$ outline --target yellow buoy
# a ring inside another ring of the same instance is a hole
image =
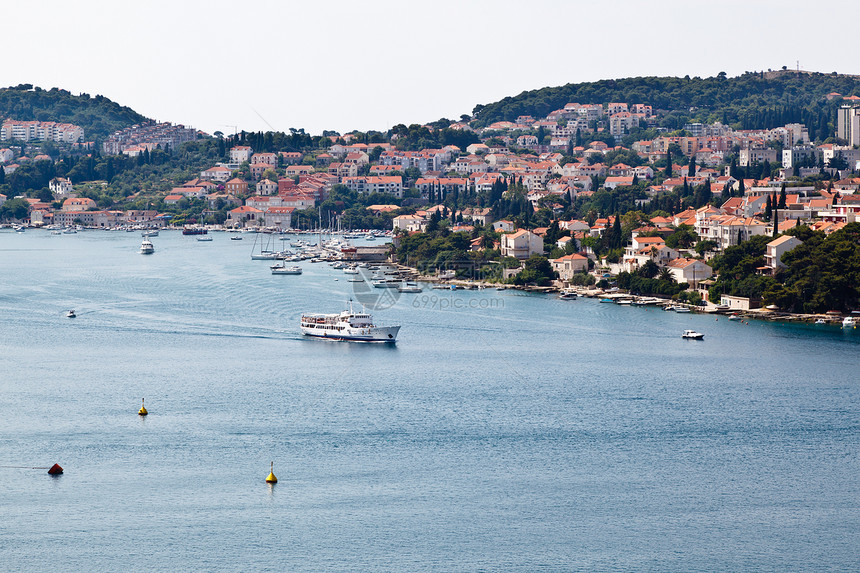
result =
[[[144,416],[148,415],[148,412],[144,406],[144,400],[142,397],[142,405],[138,413],[140,416]]]
[[[271,462],[270,471],[270,472],[265,481],[272,484],[279,482],[273,472],[273,462]]]

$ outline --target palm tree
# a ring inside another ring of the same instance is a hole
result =
[[[667,267],[662,267],[658,275],[658,279],[661,281],[674,281],[674,278],[671,272]]]

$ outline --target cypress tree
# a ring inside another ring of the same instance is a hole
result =
[[[745,194],[745,185],[744,180],[742,177],[739,181],[738,188],[739,196],[743,197]]]
[[[1,165],[0,168],[0,185],[5,184],[5,170]]]
[[[615,218],[613,224],[610,248],[620,248],[622,245],[622,230],[620,222],[620,216],[618,212],[615,212]]]
[[[778,234],[779,219],[778,214],[778,209],[774,209],[773,224],[773,231],[772,236],[775,238]]]
[[[772,216],[773,211],[771,199],[770,195],[767,195],[766,201],[765,212],[765,218],[769,220]]]
[[[787,209],[787,203],[786,186],[784,182],[781,187],[778,204],[778,209]]]
[[[671,150],[667,150],[667,164],[665,169],[665,173],[666,177],[671,177],[672,175],[672,159]]]
[[[694,177],[696,173],[696,169],[695,154],[691,153],[690,160],[688,168],[688,176],[690,177]]]

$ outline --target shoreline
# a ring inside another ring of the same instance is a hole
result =
[[[813,324],[820,320],[825,320],[824,325],[841,326],[843,319],[851,313],[835,315],[823,313],[805,314],[763,308],[747,310],[719,308],[715,305],[710,304],[704,307],[667,299],[654,295],[635,295],[622,291],[609,291],[581,286],[563,287],[556,285],[542,287],[514,285],[510,284],[466,279],[447,279],[434,275],[421,275],[416,268],[396,263],[388,263],[399,269],[417,276],[414,280],[434,284],[447,284],[463,290],[481,290],[485,289],[504,290],[516,290],[539,294],[550,294],[571,291],[584,298],[600,298],[609,297],[621,299],[632,299],[635,303],[647,299],[647,303],[633,304],[629,306],[654,306],[662,309],[671,306],[688,308],[691,313],[719,316],[735,315],[744,320],[758,320],[772,322],[801,323]]]

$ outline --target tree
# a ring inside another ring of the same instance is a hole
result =
[[[691,153],[688,168],[688,176],[693,178],[696,174],[696,168],[695,153]]]
[[[642,266],[638,271],[638,274],[643,277],[650,279],[656,277],[660,273],[660,269],[656,263],[653,260],[649,259]]]
[[[667,157],[666,155],[667,164],[665,170],[665,176],[668,178],[672,176],[672,166],[673,168],[672,159],[672,155],[671,150],[667,150]]]
[[[786,184],[783,182],[782,184],[777,207],[780,209],[786,209],[787,207],[786,203],[787,199],[786,190]]]
[[[514,284],[523,285],[533,283],[539,286],[547,286],[557,277],[557,273],[552,268],[552,266],[546,257],[535,254],[525,261],[523,270],[518,273],[514,278]]]
[[[0,220],[10,219],[21,220],[25,219],[29,212],[29,203],[22,198],[16,198],[6,201],[0,208]]]
[[[767,195],[766,199],[765,214],[764,212],[765,219],[770,220],[772,216],[773,212],[773,208],[770,195]]]
[[[683,249],[690,248],[699,241],[699,236],[691,226],[681,224],[673,233],[666,237],[666,241],[665,242],[668,247],[675,249]]]

